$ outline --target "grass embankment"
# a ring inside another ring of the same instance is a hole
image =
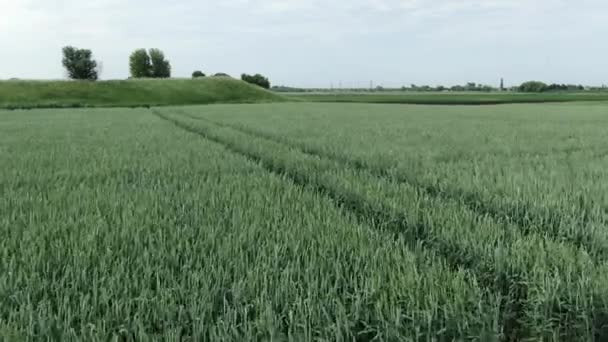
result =
[[[456,105],[485,105],[519,103],[575,102],[582,101],[608,101],[608,92],[586,93],[571,93],[567,92],[545,93],[513,93],[509,92],[501,93],[496,92],[486,93],[457,92],[453,93],[416,93],[394,92],[368,93],[354,93],[290,93],[288,96],[292,99],[296,99],[300,101],[319,102],[342,102],[365,103],[401,104]]]
[[[232,78],[205,78],[193,80],[188,79],[140,80],[119,80],[94,82],[78,81],[8,81],[0,82],[0,108],[9,109],[86,107],[127,107],[222,103],[247,103],[280,101],[282,97],[257,87]]]

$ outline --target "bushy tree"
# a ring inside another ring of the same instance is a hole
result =
[[[80,49],[70,46],[63,47],[63,58],[62,63],[66,70],[70,79],[85,80],[97,80],[98,78],[97,62],[92,59],[92,54],[91,50],[85,49]]]
[[[518,90],[522,92],[532,92],[530,93],[538,92],[542,92],[547,91],[548,87],[545,83],[537,81],[529,81],[524,83],[523,83],[519,86]]]
[[[130,56],[130,69],[131,77],[136,78],[143,78],[152,77],[152,66],[151,62],[150,57],[145,49],[136,49]]]
[[[201,71],[197,70],[192,73],[192,78],[196,78],[205,77],[206,75]]]
[[[213,75],[215,77],[231,77],[231,76],[227,74],[222,72],[219,72]]]
[[[169,61],[165,59],[164,53],[158,49],[150,49],[149,52],[144,49],[137,49],[130,55],[130,65],[131,77],[136,78],[167,78],[171,76],[171,67]]]
[[[164,54],[161,50],[157,49],[150,49],[149,52],[150,57],[152,66],[152,77],[157,78],[169,78],[171,75],[171,66],[168,60],[166,60]]]
[[[268,79],[260,74],[250,75],[246,74],[242,74],[241,79],[246,82],[252,84],[257,85],[263,88],[268,89],[270,88],[270,83]]]
[[[474,82],[467,82],[467,83],[464,87],[466,91],[476,91],[477,89],[477,84]]]

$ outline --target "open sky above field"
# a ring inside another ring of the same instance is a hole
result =
[[[103,65],[101,78],[126,78],[128,74],[128,56],[137,47],[155,47],[163,49],[173,65],[173,75],[187,77],[197,68],[207,72],[224,72],[234,75],[259,72],[268,76],[274,84],[313,87],[343,86],[348,87],[368,87],[370,80],[385,86],[400,86],[406,84],[459,84],[472,81],[497,85],[501,76],[509,86],[532,78],[552,82],[600,85],[608,82],[608,45],[604,44],[608,31],[608,2],[601,0],[458,0],[338,0],[332,1],[310,0],[185,0],[170,2],[155,0],[96,0],[84,1],[62,0],[0,0],[0,78],[62,78],[61,47],[68,44],[91,49]]]

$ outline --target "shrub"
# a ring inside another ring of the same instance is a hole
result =
[[[241,79],[246,82],[252,84],[257,85],[263,88],[268,89],[270,88],[270,83],[268,79],[260,74],[250,75],[246,74],[242,74]]]
[[[194,78],[205,77],[206,75],[201,71],[197,70],[192,73],[192,78]]]
[[[231,77],[231,76],[225,73],[220,72],[213,75],[215,77]]]

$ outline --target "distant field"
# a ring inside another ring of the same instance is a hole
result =
[[[366,103],[405,104],[429,104],[462,105],[502,104],[515,103],[535,103],[558,102],[591,101],[608,101],[608,92],[600,92],[594,93],[588,92],[576,93],[566,92],[530,94],[524,93],[516,93],[506,92],[502,93],[494,92],[489,93],[475,92],[447,92],[443,93],[393,92],[355,93],[346,92],[324,93],[319,92],[317,93],[282,93],[291,98],[299,101],[322,102],[343,102]]]
[[[145,109],[53,109],[22,111],[0,111],[0,332],[0,339],[108,340],[301,341],[523,341],[608,341],[608,103],[584,103],[493,106],[421,106],[377,104],[294,103],[168,107]]]
[[[124,107],[224,103],[244,103],[282,101],[282,96],[272,93],[238,80],[225,77],[208,77],[194,80],[188,79],[153,79],[91,82],[85,81],[0,81],[0,108],[7,109],[89,107]]]

